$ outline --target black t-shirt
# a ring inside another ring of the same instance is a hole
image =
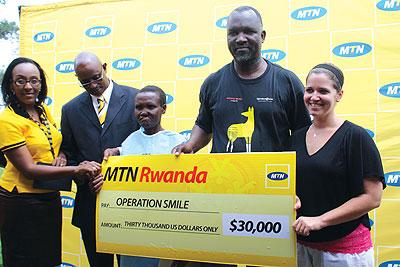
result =
[[[346,120],[321,149],[312,155],[308,154],[306,146],[306,133],[309,127],[307,127],[295,132],[292,138],[292,149],[296,151],[297,158],[296,175],[296,192],[301,201],[301,208],[297,211],[297,216],[318,216],[323,214],[342,205],[349,200],[363,193],[363,182],[365,178],[376,177],[381,180],[384,185],[384,174],[381,159],[375,143],[364,129]],[[298,236],[298,239],[311,242],[332,241],[343,237],[349,234],[358,227],[361,223],[370,229],[368,213],[359,218],[345,223],[326,227],[318,231],[312,231],[309,236]]]
[[[233,62],[226,65],[217,72],[212,74],[206,79],[201,88],[200,97],[201,104],[196,124],[206,132],[213,134],[212,145],[212,153],[234,152],[267,152],[288,150],[290,132],[310,124],[310,118],[303,101],[304,88],[301,82],[295,74],[267,60],[268,66],[265,72],[259,77],[255,79],[241,79],[234,69]]]

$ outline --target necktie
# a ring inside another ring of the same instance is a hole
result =
[[[98,105],[98,116],[101,127],[103,127],[106,118],[105,101],[103,96],[102,96],[97,99]]]

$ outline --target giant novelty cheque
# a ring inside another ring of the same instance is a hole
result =
[[[238,264],[261,265],[296,266],[296,238],[291,226],[296,217],[293,208],[295,200],[295,152],[284,153],[251,153],[182,155],[178,157],[171,155],[147,155],[112,157],[103,164],[104,185],[97,199],[97,249],[102,252],[163,258]]]

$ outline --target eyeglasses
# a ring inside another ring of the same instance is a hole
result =
[[[80,81],[81,85],[80,83],[81,88],[82,86],[83,88],[88,86],[92,84],[92,83],[96,83],[96,84],[100,82],[103,78],[103,70],[102,68],[101,75],[99,78],[92,78],[91,80],[87,81]]]
[[[30,83],[31,86],[35,88],[39,87],[41,84],[41,80],[39,79],[34,78],[30,80],[20,79],[19,79],[12,81],[14,82],[16,86],[23,88],[28,83]]]

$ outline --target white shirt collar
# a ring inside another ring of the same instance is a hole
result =
[[[110,101],[111,96],[113,89],[113,81],[109,80],[109,85],[105,90],[102,95],[103,96],[106,103],[107,105]],[[93,95],[90,95],[95,106],[96,104],[97,106],[97,101],[98,97]]]

